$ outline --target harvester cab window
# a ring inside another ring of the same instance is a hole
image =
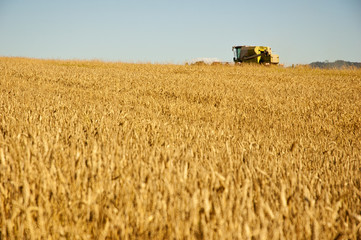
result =
[[[241,48],[236,48],[235,51],[235,58],[238,59],[240,58]]]

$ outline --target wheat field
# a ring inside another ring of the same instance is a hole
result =
[[[288,68],[249,65],[235,66],[210,66],[114,63],[97,61],[76,61],[44,60],[1,57],[0,65],[0,239],[361,239],[361,70],[354,69],[334,70],[321,70],[304,67]]]

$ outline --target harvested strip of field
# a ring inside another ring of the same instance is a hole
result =
[[[361,233],[361,70],[321,70],[305,68],[287,68],[252,66],[194,66],[106,63],[94,61],[60,61],[11,58],[0,58],[0,235],[5,239],[163,239],[254,239],[359,239]]]

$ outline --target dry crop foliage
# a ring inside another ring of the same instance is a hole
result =
[[[0,58],[0,228],[2,239],[264,239],[361,239],[361,71],[356,69],[342,70],[320,70],[305,68],[286,68],[251,66],[195,66],[107,63],[92,61],[60,61],[11,58]]]

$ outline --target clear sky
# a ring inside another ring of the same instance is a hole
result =
[[[259,0],[255,1],[227,0],[175,0],[171,1],[159,0],[114,1],[78,0],[0,0],[0,56],[17,56],[39,58],[66,59],[98,59],[108,61],[168,63],[183,63],[199,57],[217,58],[223,61],[232,61],[233,54],[230,48],[234,45],[257,45],[270,46],[272,50],[280,55],[280,62],[286,65],[328,60],[344,60],[361,62],[361,0],[277,0],[273,1]]]

